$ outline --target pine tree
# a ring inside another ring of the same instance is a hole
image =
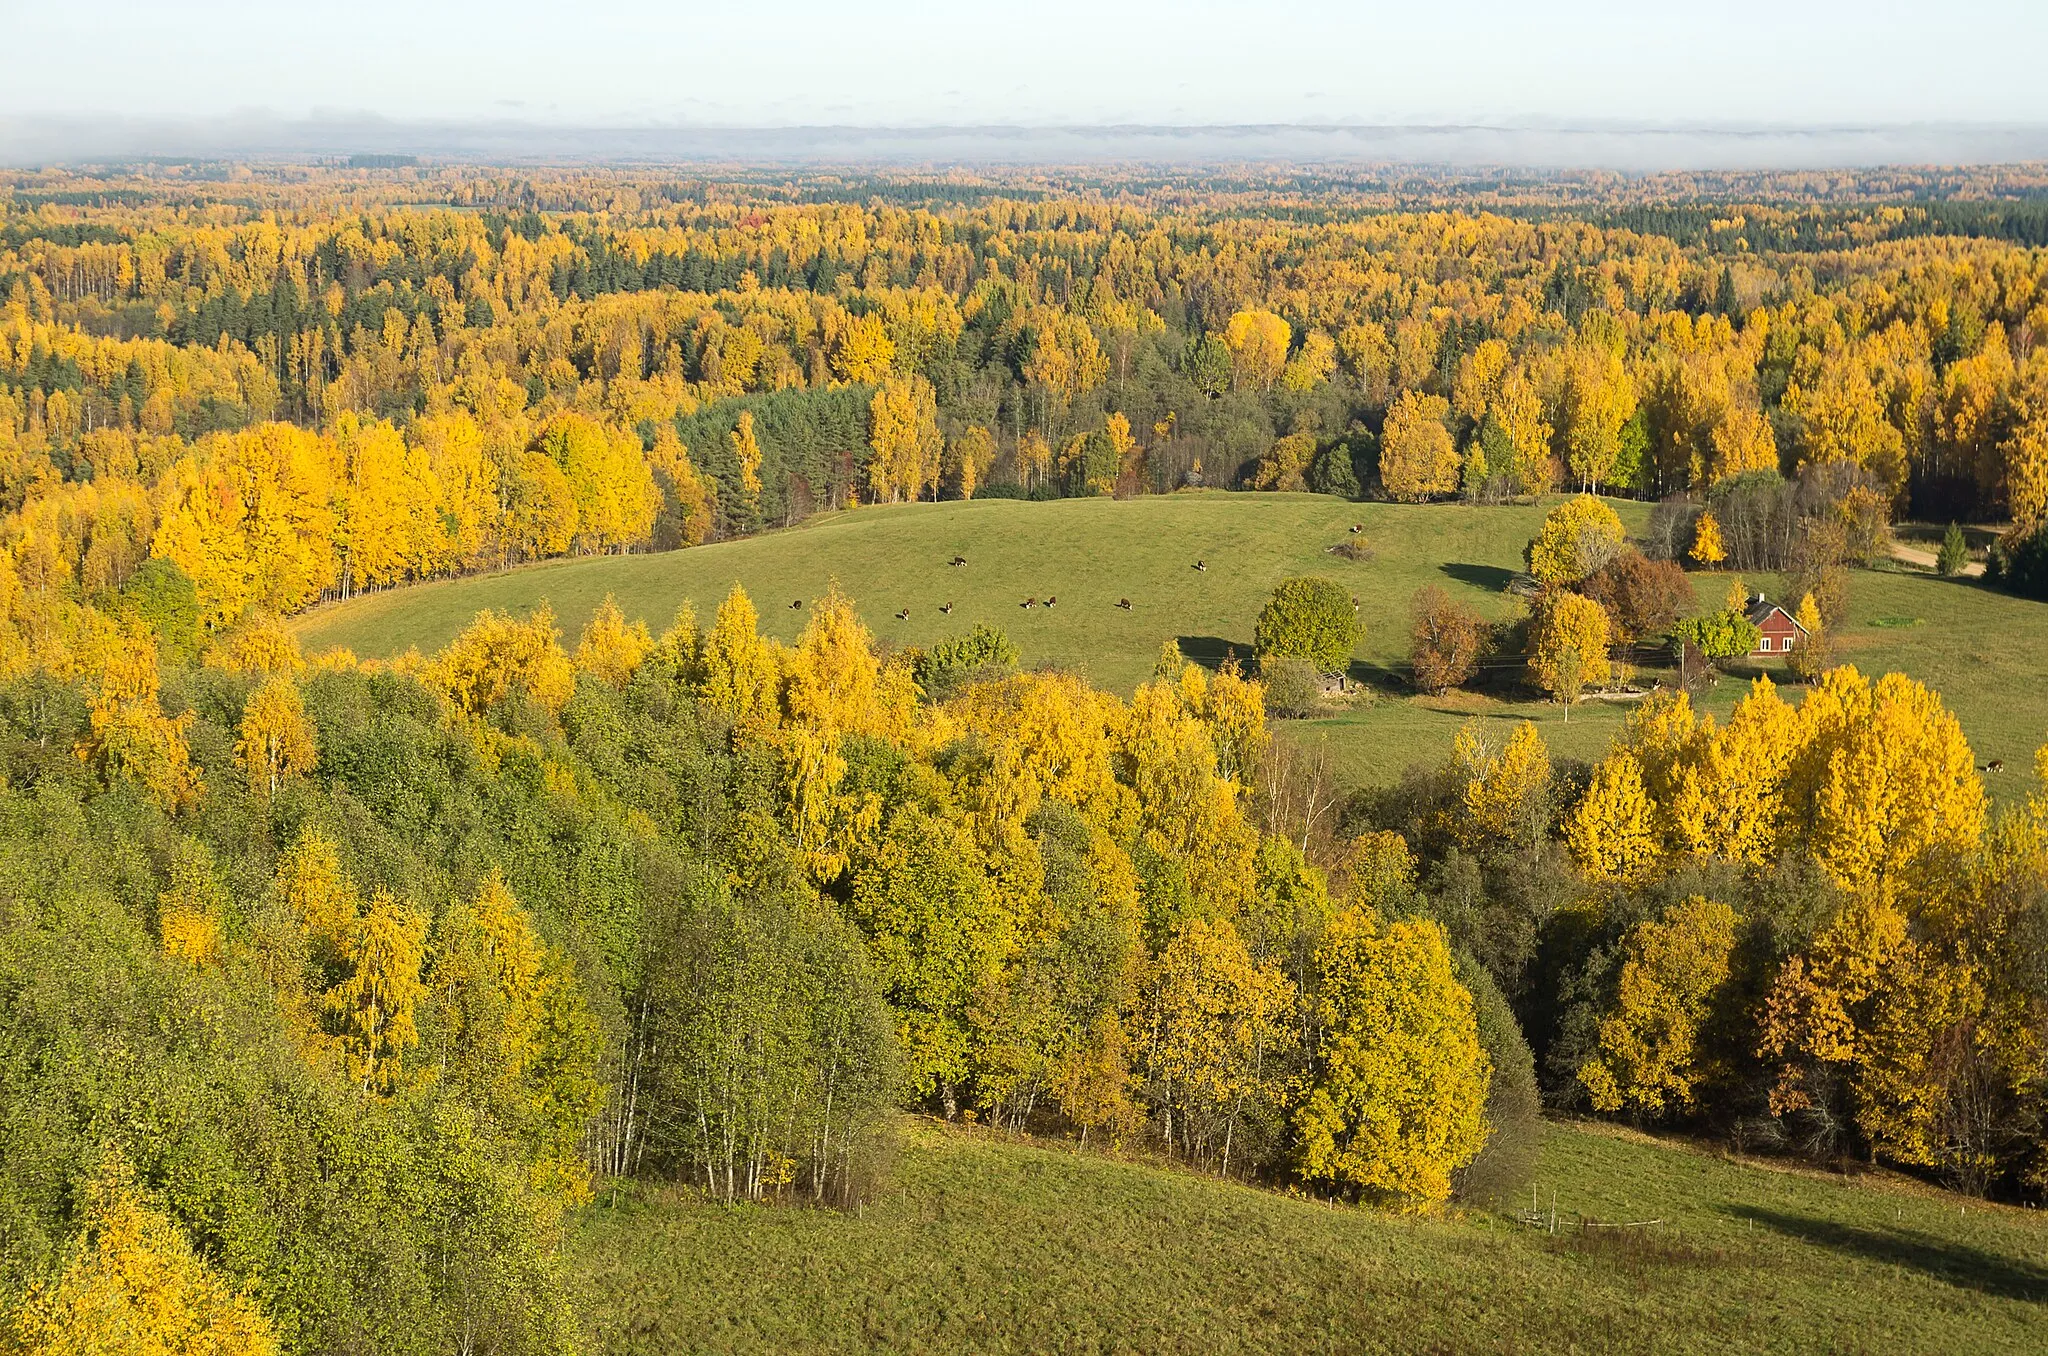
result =
[[[1969,549],[1967,539],[1959,525],[1952,521],[1946,531],[1937,558],[1937,573],[1944,577],[1953,577],[1962,573],[1969,560]]]

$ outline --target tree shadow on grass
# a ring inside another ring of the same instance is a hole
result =
[[[2048,1303],[2048,1268],[1914,1230],[1858,1227],[1819,1217],[1781,1213],[1757,1207],[1729,1206],[1727,1213],[1819,1247],[1920,1272],[1955,1287],[1974,1290],[1987,1295],[2036,1303]]]
[[[1234,658],[1240,668],[1249,671],[1254,667],[1252,643],[1242,641],[1233,641],[1214,636],[1181,635],[1175,638],[1182,655],[1191,662],[1212,670],[1220,669],[1225,662]]]
[[[1439,567],[1441,572],[1460,582],[1492,591],[1504,591],[1511,580],[1515,579],[1515,571],[1493,566],[1465,563],[1445,563]]]

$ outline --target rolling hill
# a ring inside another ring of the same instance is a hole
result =
[[[2038,1350],[2040,1305],[2048,1301],[2048,1229],[2032,1211],[1967,1202],[1893,1176],[1860,1181],[1727,1159],[1610,1127],[1548,1126],[1537,1183],[1543,1228],[1487,1211],[1406,1217],[1321,1203],[1063,1147],[1009,1142],[935,1122],[908,1119],[894,1178],[858,1216],[822,1210],[712,1204],[685,1190],[647,1189],[587,1208],[575,1221],[571,1252],[596,1353],[861,1351],[1255,1352],[1702,1351],[1980,1352]]]
[[[1401,678],[1410,597],[1433,583],[1494,619],[1515,615],[1522,603],[1503,592],[1545,507],[1361,504],[1315,495],[1198,492],[1125,500],[981,501],[872,507],[815,518],[795,529],[678,552],[575,559],[381,592],[311,611],[295,623],[308,652],[343,645],[368,658],[440,647],[485,607],[523,611],[547,601],[571,640],[607,594],[658,631],[687,602],[706,618],[736,581],[755,599],[765,632],[793,640],[815,600],[837,581],[886,645],[923,645],[989,622],[1014,638],[1028,663],[1075,666],[1096,682],[1125,693],[1148,675],[1166,638],[1205,662],[1250,653],[1253,622],[1272,585],[1288,575],[1317,572],[1336,578],[1356,595],[1366,628],[1355,672],[1373,681],[1379,701],[1292,726],[1298,737],[1325,742],[1341,774],[1358,783],[1388,780],[1410,761],[1441,759],[1465,719],[1538,721],[1554,752],[1597,757],[1626,713],[1621,706],[1589,702],[1570,716],[1505,682],[1436,699],[1410,694]],[[1904,572],[1857,572],[1843,657],[1875,672],[1896,668],[1934,684],[1960,716],[1980,758],[2023,769],[2048,733],[2037,711],[2009,699],[2038,682],[2039,655],[2048,651],[2048,608],[1970,584]],[[1726,711],[1744,684],[1726,679],[1704,705]],[[1363,538],[1373,554],[1366,562],[1341,558],[1329,548]],[[1647,504],[1614,501],[1631,530],[1647,519]],[[1992,782],[1993,795],[2012,796],[2024,785],[2019,770]],[[1703,601],[1718,598],[1726,576],[1698,576]],[[1057,605],[1020,607],[1027,597]]]

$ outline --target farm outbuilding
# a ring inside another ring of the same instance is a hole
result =
[[[1751,655],[1758,657],[1782,657],[1793,651],[1798,643],[1806,634],[1806,630],[1790,612],[1760,593],[1752,598],[1746,612],[1747,619],[1759,629],[1760,637]]]

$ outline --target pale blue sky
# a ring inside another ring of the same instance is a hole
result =
[[[976,0],[971,5],[882,0],[864,4],[619,1],[600,5],[508,0],[372,0],[324,4],[271,0],[0,0],[0,113],[201,118],[239,111],[582,123],[853,124],[1327,121],[1480,121],[1527,118],[1840,124],[1921,120],[2048,123],[2048,0],[1583,0],[1231,3],[1214,0]]]

